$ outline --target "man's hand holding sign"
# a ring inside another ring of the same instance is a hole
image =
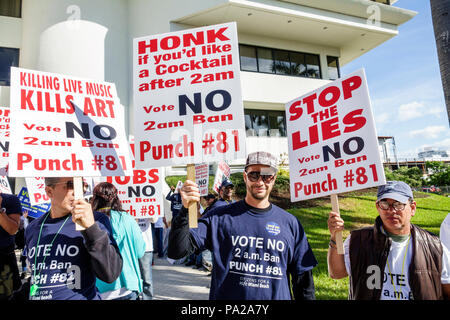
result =
[[[354,190],[362,189],[385,184],[384,172],[379,153],[376,133],[364,71],[360,70],[291,101],[286,104],[286,112],[289,150],[290,182],[292,202],[331,195],[333,216],[329,223],[333,228],[330,246],[336,241],[338,253],[343,254],[342,237],[342,229],[340,223],[337,194]]]

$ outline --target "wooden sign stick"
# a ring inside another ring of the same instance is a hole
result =
[[[337,253],[341,255],[345,254],[344,253],[343,242],[342,231],[338,231],[335,235],[336,235],[336,239]],[[339,209],[338,196],[337,194],[332,194],[331,197],[332,211],[335,212],[340,213]]]
[[[197,203],[193,201],[194,202],[189,203],[189,208],[188,206],[189,214],[189,228],[196,228],[198,227],[197,216]],[[187,179],[195,182],[195,165],[193,164],[187,164]]]
[[[81,177],[74,177],[73,180],[74,192],[74,196],[75,200],[82,199],[83,199],[84,195],[83,184],[83,178]],[[74,225],[76,226],[76,230],[79,231],[85,230],[86,229],[77,223]]]

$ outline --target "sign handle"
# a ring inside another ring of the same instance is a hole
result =
[[[189,203],[189,208],[188,206],[189,214],[189,228],[196,228],[198,227],[197,216],[197,203],[193,201],[194,202]],[[187,179],[195,182],[195,165],[193,164],[187,164]]]
[[[75,177],[73,178],[74,192],[74,196],[75,200],[82,199],[83,199],[84,194],[83,189],[83,178],[81,177]],[[76,226],[76,230],[79,231],[85,230],[85,228],[77,223],[74,225]]]
[[[342,231],[339,231],[335,233],[336,239],[337,252],[339,255],[343,255],[344,253],[343,242]],[[339,210],[338,196],[337,194],[333,194],[331,195],[331,199],[332,211],[335,212],[340,213]]]

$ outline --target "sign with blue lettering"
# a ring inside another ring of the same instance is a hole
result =
[[[29,196],[28,191],[26,187],[23,187],[20,191],[18,195],[18,197],[20,201],[22,206],[22,210],[24,213],[27,212],[29,217],[36,218],[38,218],[50,210],[51,203],[46,203],[38,205],[33,206],[31,205]]]

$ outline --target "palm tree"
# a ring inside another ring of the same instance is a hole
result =
[[[450,0],[430,0],[433,24],[438,56],[443,87],[446,106],[450,125]]]

